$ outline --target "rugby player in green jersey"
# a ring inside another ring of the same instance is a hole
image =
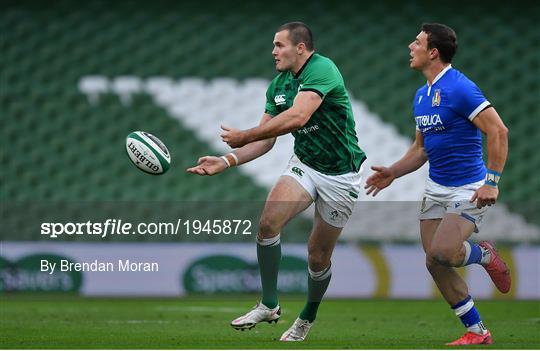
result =
[[[243,130],[222,126],[221,138],[235,151],[223,156],[205,156],[200,158],[196,167],[188,168],[188,172],[200,175],[214,175],[227,169],[253,160],[268,152],[273,146],[277,137],[289,133],[294,135],[294,153],[287,167],[269,194],[260,220],[257,238],[257,252],[262,284],[262,299],[252,310],[232,321],[231,326],[237,329],[250,329],[260,322],[277,322],[281,314],[277,289],[278,273],[281,256],[280,233],[286,223],[315,202],[315,212],[313,228],[308,241],[308,297],[304,308],[293,324],[281,337],[281,341],[304,341],[316,317],[318,307],[331,280],[331,256],[338,237],[350,216],[361,187],[361,166],[366,157],[358,145],[353,114],[349,97],[339,70],[331,60],[315,52],[311,30],[302,22],[291,22],[278,27],[273,41],[274,47],[272,53],[278,73],[267,90],[265,111],[257,127]]]

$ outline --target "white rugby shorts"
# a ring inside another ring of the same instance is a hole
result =
[[[420,212],[419,219],[442,219],[446,213],[455,213],[474,223],[475,225],[475,232],[478,232],[488,207],[476,208],[476,203],[471,203],[470,200],[476,190],[486,183],[484,180],[456,187],[443,186],[435,182],[428,177],[426,181],[426,185]]]
[[[360,193],[363,167],[361,167],[359,173],[351,172],[340,175],[327,175],[319,172],[301,162],[296,155],[293,155],[282,175],[292,177],[308,192],[315,203],[316,208],[323,220],[334,227],[343,228],[351,215],[356,201]]]

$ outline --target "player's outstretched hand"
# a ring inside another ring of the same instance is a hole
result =
[[[376,172],[366,179],[366,184],[364,188],[367,189],[366,195],[370,195],[375,196],[383,189],[387,187],[392,183],[395,178],[394,174],[389,168],[380,166],[372,166],[371,169]]]
[[[246,133],[244,131],[221,125],[221,128],[223,131],[220,136],[221,136],[223,142],[227,143],[231,148],[238,148],[245,145],[249,142],[246,137]]]
[[[471,198],[470,203],[476,201],[477,208],[479,209],[485,206],[490,206],[496,203],[498,196],[499,192],[498,188],[493,186],[488,185],[484,185],[477,189]]]
[[[223,159],[215,156],[205,156],[198,159],[198,165],[194,167],[188,168],[186,171],[189,173],[197,174],[202,176],[207,175],[211,176],[220,173],[225,170],[227,166]]]

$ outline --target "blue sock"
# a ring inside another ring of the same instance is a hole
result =
[[[467,241],[464,242],[465,249],[466,251],[464,260],[462,264],[462,266],[466,266],[472,264],[481,264],[483,255],[483,251],[482,247],[478,244],[473,242]]]
[[[483,334],[487,331],[482,322],[480,315],[475,306],[471,296],[466,296],[468,297],[451,307],[455,313],[460,319],[462,323],[468,330],[477,334]]]

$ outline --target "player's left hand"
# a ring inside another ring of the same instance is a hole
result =
[[[220,136],[221,136],[223,142],[227,143],[231,148],[238,148],[243,146],[248,143],[246,132],[241,130],[236,129],[222,125],[221,128],[223,131]]]
[[[480,209],[485,206],[490,206],[496,203],[498,196],[499,192],[498,188],[493,186],[488,185],[484,185],[477,189],[471,198],[470,203],[476,201],[477,205],[476,207]]]

